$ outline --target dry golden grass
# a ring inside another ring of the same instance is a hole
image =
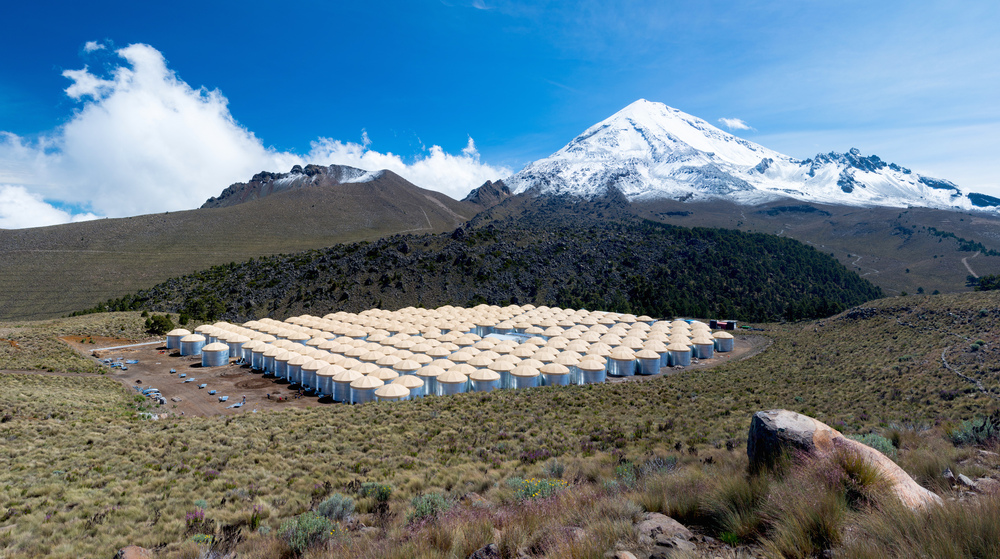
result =
[[[823,502],[800,503],[791,498],[803,488],[781,480],[757,486],[744,475],[743,441],[753,411],[783,407],[812,415],[849,433],[876,431],[899,440],[899,463],[925,485],[950,493],[938,476],[943,465],[972,476],[997,471],[998,465],[973,450],[952,447],[944,438],[950,427],[993,408],[993,400],[940,365],[944,348],[950,364],[994,390],[997,364],[995,345],[997,295],[979,294],[882,300],[868,305],[870,309],[816,323],[768,325],[764,334],[775,339],[771,349],[753,359],[706,371],[688,371],[636,383],[547,388],[353,406],[331,406],[240,416],[140,421],[134,396],[108,378],[0,374],[0,436],[4,442],[0,460],[0,554],[10,557],[107,556],[126,544],[161,547],[165,557],[192,556],[200,551],[192,536],[248,523],[256,506],[269,534],[245,535],[246,554],[263,545],[260,557],[282,552],[275,535],[283,521],[314,507],[331,492],[352,493],[358,482],[375,481],[393,486],[388,515],[380,513],[371,498],[358,498],[358,520],[379,530],[369,536],[350,530],[350,551],[361,556],[459,556],[489,538],[509,551],[525,547],[538,556],[598,556],[618,542],[629,545],[628,523],[643,510],[663,510],[706,532],[781,549],[811,549],[817,538],[800,539],[808,526],[782,525],[776,518],[815,518],[839,527],[858,524],[861,512]],[[18,363],[47,363],[58,371],[72,371],[81,358],[67,356],[53,336],[79,334],[134,336],[142,319],[129,313],[0,326],[8,334],[32,341]],[[561,476],[573,485],[550,503],[518,503],[504,480],[513,477],[552,477],[552,456],[565,466]],[[484,509],[458,504],[440,519],[417,526],[405,523],[413,496],[439,492],[454,501],[472,491],[491,503]],[[646,465],[655,456],[677,460],[675,470],[646,474],[621,464]],[[203,507],[205,522],[191,529],[185,517]],[[571,526],[584,529],[583,541],[561,536]],[[334,549],[315,553],[335,556],[348,541],[334,541]],[[963,343],[981,338],[987,343],[974,352]],[[759,505],[762,493],[782,506]]]

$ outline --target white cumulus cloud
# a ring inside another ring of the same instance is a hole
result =
[[[73,215],[46,202],[39,195],[30,193],[23,186],[0,184],[0,228],[7,229],[13,229],[53,225],[96,218],[92,213]]]
[[[220,91],[191,87],[169,68],[162,54],[150,45],[136,44],[115,51],[125,61],[105,76],[95,74],[87,67],[62,73],[72,82],[64,93],[81,104],[66,124],[32,141],[0,130],[0,181],[7,184],[0,193],[0,216],[11,216],[29,204],[41,221],[34,222],[4,217],[0,227],[22,227],[71,221],[74,216],[56,206],[83,207],[84,214],[115,217],[195,208],[234,182],[246,180],[259,170],[286,171],[296,164],[345,164],[371,171],[389,169],[419,186],[460,198],[483,182],[509,175],[511,170],[482,163],[472,138],[459,155],[449,154],[437,145],[413,159],[375,151],[366,131],[360,144],[319,137],[306,155],[271,150],[230,114],[227,100]],[[84,46],[88,52],[104,47],[95,43]],[[41,204],[51,209],[42,213]]]
[[[746,122],[741,119],[735,118],[721,118],[717,120],[725,126],[730,130],[752,130],[752,127],[747,124]]]

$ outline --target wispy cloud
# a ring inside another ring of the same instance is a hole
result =
[[[718,121],[730,130],[752,130],[754,129],[741,119],[737,118],[719,118]]]
[[[105,49],[105,45],[101,44],[96,41],[87,41],[84,46],[84,52],[89,53],[99,50]]]
[[[377,152],[364,130],[361,144],[320,137],[306,155],[268,149],[252,132],[236,122],[221,91],[191,87],[168,68],[162,54],[150,45],[134,44],[115,52],[125,61],[103,77],[86,68],[63,72],[72,81],[65,94],[82,104],[67,123],[55,131],[31,140],[0,131],[0,180],[5,183],[0,191],[0,227],[9,228],[66,222],[79,217],[136,215],[193,208],[234,182],[245,180],[259,170],[286,171],[296,164],[346,164],[372,171],[389,169],[420,186],[460,198],[483,182],[509,175],[509,169],[482,164],[472,138],[460,154],[452,155],[436,145],[409,161],[396,154]],[[78,216],[58,208],[62,205],[84,209]]]

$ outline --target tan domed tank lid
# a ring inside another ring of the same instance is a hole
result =
[[[468,335],[464,335],[452,341],[457,345],[463,348],[466,347],[472,347],[477,342]]]
[[[498,341],[492,338],[485,338],[472,345],[476,348],[482,350],[487,350],[491,349],[497,345]]]
[[[417,343],[408,348],[404,348],[416,353],[425,353],[433,349],[433,346],[425,342],[420,342],[422,343]],[[399,349],[404,349],[403,347]]]
[[[299,342],[299,343],[308,341],[311,337],[309,335],[298,331],[293,332],[289,332],[285,337],[290,340],[294,342]]]
[[[644,341],[640,338],[636,337],[627,337],[622,339],[619,345],[623,347],[628,347],[631,349],[636,350],[640,348],[644,345]]]
[[[609,357],[614,360],[619,361],[630,361],[635,359],[635,354],[630,348],[619,346],[611,351]]]
[[[555,360],[554,363],[566,366],[574,366],[578,365],[581,359],[580,355],[573,352],[563,352],[558,355]]]
[[[361,360],[361,357],[369,353],[370,353],[367,347],[353,347],[344,353],[345,356],[356,359]]]
[[[513,370],[516,366],[514,362],[509,361],[505,360],[497,360],[489,364],[487,368],[493,371],[509,371]]]
[[[511,370],[510,374],[514,376],[521,377],[534,377],[539,376],[540,373],[538,368],[533,367],[524,365],[520,365]]]
[[[570,373],[570,369],[566,366],[558,363],[550,363],[543,366],[539,371],[548,375],[564,375]]]
[[[566,339],[569,343],[576,340],[579,340],[582,335],[582,331],[575,329],[570,329],[563,332],[562,338]]]
[[[276,362],[282,362],[286,363],[295,355],[297,355],[297,353],[286,350],[282,350],[274,356]]]
[[[585,359],[576,366],[581,370],[588,371],[595,371],[604,370],[606,367],[605,363],[596,359]]]
[[[350,385],[352,389],[371,389],[380,387],[386,384],[381,380],[370,375],[366,375],[352,381]]]
[[[599,342],[601,338],[601,334],[596,332],[591,332],[589,331],[580,335],[580,340],[584,341],[588,343],[594,343]]]
[[[669,334],[665,332],[661,331],[651,331],[647,334],[646,341],[655,340],[663,341],[669,339]]]
[[[667,350],[671,352],[686,352],[690,351],[690,347],[688,345],[680,343],[672,343],[667,346]]]
[[[330,353],[320,358],[319,359],[327,363],[332,364],[340,365],[345,358],[343,355],[337,354],[329,354]]]
[[[312,359],[301,365],[302,371],[317,371],[328,365],[326,362],[320,360]]]
[[[402,375],[393,380],[392,379],[392,384],[402,386],[408,389],[418,388],[424,385],[424,381],[417,376],[413,375]]]
[[[426,327],[421,330],[421,335],[424,339],[429,340],[436,340],[442,336],[441,330],[436,327]]]
[[[686,344],[690,341],[690,337],[685,335],[677,334],[672,334],[668,340],[672,343],[681,343]]]
[[[290,359],[289,358],[288,365],[291,366],[298,366],[300,367],[313,358],[302,354],[298,354]]]
[[[337,374],[343,371],[344,369],[338,365],[332,364],[326,364],[325,366],[317,371],[317,376],[324,377],[329,377],[332,379]]]
[[[415,354],[408,359],[414,361],[423,366],[432,362],[433,360],[431,357],[425,354]]]
[[[334,352],[335,348],[341,345],[339,341],[331,339],[327,339],[322,343],[317,346],[319,350],[320,349],[331,352]]]
[[[536,359],[528,358],[515,363],[515,368],[518,366],[524,366],[531,367],[536,369],[540,369],[545,363]]]
[[[691,343],[695,345],[714,345],[714,340],[710,335],[700,334],[695,336],[691,339]]]
[[[653,350],[649,349],[642,349],[634,354],[637,359],[660,359],[660,354]]]
[[[663,341],[659,340],[650,340],[644,344],[643,348],[651,350],[655,352],[662,353],[667,351],[667,345]]]
[[[475,357],[483,357],[487,358],[491,360],[495,360],[499,358],[500,354],[495,351],[491,350],[486,350],[480,352],[475,355]]]
[[[408,350],[395,350],[390,352],[386,353],[388,355],[392,355],[399,358],[401,360],[412,360],[415,354]]]
[[[167,333],[168,336],[178,336],[182,337],[187,336],[193,333],[185,329],[174,329]]]
[[[536,326],[529,327],[525,331],[526,334],[534,336],[540,336],[544,335],[545,330],[541,328]]]
[[[590,346],[590,344],[584,341],[580,340],[576,340],[569,343],[564,349],[564,351],[573,351],[581,354],[586,353]]]
[[[455,364],[457,365],[445,370],[448,371],[456,371],[461,373],[467,376],[473,372],[478,369],[468,364]]]
[[[596,361],[606,365],[608,360],[606,356],[604,356],[597,354],[587,354],[582,358],[581,362],[590,360],[591,361]]]
[[[733,339],[733,336],[727,332],[723,331],[721,331],[714,333],[713,336],[716,339]]]
[[[216,342],[214,343],[208,344],[202,348],[202,352],[216,352],[224,350],[229,351],[229,345],[222,343]],[[276,350],[279,348],[273,348]]]
[[[512,363],[517,363],[521,361],[521,359],[511,354],[503,354],[494,361],[494,363],[504,361]]]
[[[525,344],[519,346],[510,352],[510,354],[520,358],[527,358],[531,356],[536,350],[537,346],[530,344]]]
[[[346,369],[351,369],[361,364],[361,362],[356,359],[345,357],[343,359],[339,364]]]
[[[285,350],[280,347],[273,345],[267,345],[263,353],[264,357],[276,357],[280,353],[288,350]],[[218,349],[209,349],[211,346],[224,345],[226,344],[217,344],[213,343],[208,345],[203,348],[203,351],[212,351]]]
[[[359,360],[363,362],[369,362],[373,363],[377,362],[381,358],[386,356],[380,352],[368,351],[360,356]]]
[[[392,369],[380,367],[373,371],[370,375],[380,379],[384,382],[388,382],[393,380],[399,377],[400,375],[398,372]]]
[[[437,376],[437,382],[440,384],[459,384],[467,382],[468,376],[464,373],[456,368],[452,368],[442,373],[441,375]]]
[[[404,359],[399,361],[392,366],[393,369],[402,374],[410,373],[410,372],[418,370],[421,367],[419,363],[413,360],[409,359]]]
[[[516,323],[508,319],[501,322],[496,325],[496,328],[506,330],[510,330],[516,328]]]
[[[403,386],[389,383],[391,384],[385,384],[375,390],[375,395],[380,398],[385,399],[397,399],[406,397],[410,395],[410,390]]]
[[[534,326],[531,323],[527,321],[522,320],[520,321],[515,322],[514,326],[516,329],[525,330]]]
[[[465,350],[461,350],[450,355],[449,359],[456,363],[462,363],[466,362],[470,360],[474,357],[474,354]]]
[[[471,380],[479,382],[490,382],[499,380],[502,377],[499,373],[493,370],[485,369],[476,369],[467,377]]]
[[[476,368],[485,368],[494,362],[494,359],[490,358],[484,354],[480,354],[468,360],[467,359],[466,363]]]
[[[418,345],[418,340],[413,338],[407,338],[405,339],[399,339],[395,341],[392,345],[397,349],[403,349],[412,351],[412,348]]]
[[[350,368],[353,370],[365,375],[368,375],[373,373],[379,369],[378,365],[371,363],[360,363]]]
[[[445,369],[435,365],[429,365],[422,367],[415,372],[416,376],[429,377],[437,377],[444,373]]]
[[[375,362],[378,366],[383,367],[392,367],[396,364],[403,360],[394,355],[381,355]]]
[[[607,334],[616,335],[614,336],[623,337],[627,336],[629,329],[624,326],[620,324],[616,324],[616,325],[608,330]]]
[[[350,383],[366,375],[364,375],[356,371],[349,369],[344,369],[344,370],[334,375],[333,380],[339,383]]]
[[[439,367],[444,370],[454,367],[457,364],[448,359],[437,359],[427,364],[432,365]]]

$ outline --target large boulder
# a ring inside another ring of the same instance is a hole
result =
[[[821,458],[829,457],[837,451],[854,452],[864,457],[876,466],[889,483],[890,490],[908,507],[915,510],[924,508],[931,504],[942,504],[941,498],[918,484],[898,465],[880,452],[857,441],[844,437],[840,432],[813,418],[787,410],[770,410],[757,412],[752,419],[747,442],[747,451],[752,469],[757,470],[774,465],[782,455],[796,451],[805,453]]]
[[[150,550],[133,545],[132,545],[119,549],[115,556],[115,559],[152,559],[153,556]]]

